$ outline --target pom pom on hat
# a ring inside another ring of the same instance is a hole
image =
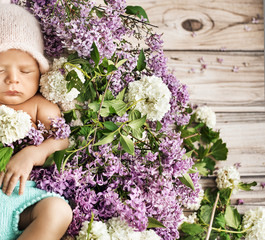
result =
[[[36,18],[30,13],[26,10],[21,7],[14,4],[10,4],[10,0],[0,0],[0,52],[6,51],[10,49],[18,49],[27,52],[33,56],[38,62],[41,74],[47,72],[49,68],[48,60],[44,56],[44,48],[43,39],[41,31],[40,26]]]

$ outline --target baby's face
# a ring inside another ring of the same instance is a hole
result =
[[[9,105],[15,105],[23,103],[35,95],[38,90],[39,84],[39,80],[40,76],[39,67],[37,61],[29,54],[20,50],[12,49],[0,53],[0,104]]]

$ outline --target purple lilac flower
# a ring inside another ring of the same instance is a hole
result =
[[[49,137],[53,137],[57,140],[58,139],[63,139],[68,138],[71,132],[70,127],[67,123],[66,125],[65,119],[63,118],[58,117],[57,119],[50,119],[51,121],[51,127],[49,131]]]

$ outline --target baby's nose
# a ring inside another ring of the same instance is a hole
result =
[[[9,70],[8,72],[7,70],[6,83],[9,84],[19,83],[19,80],[17,72],[14,70]]]

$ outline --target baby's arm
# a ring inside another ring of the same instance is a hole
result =
[[[6,167],[6,172],[0,176],[0,187],[3,182],[2,191],[8,195],[11,195],[19,179],[20,183],[19,194],[23,194],[26,182],[33,167],[36,166],[42,166],[45,162],[48,156],[56,151],[61,150],[67,148],[68,144],[68,139],[62,139],[56,140],[53,138],[48,138],[42,143],[38,146],[28,146],[24,148],[12,157]],[[49,130],[51,121],[49,118],[55,118],[60,117],[60,111],[58,106],[48,101],[41,96],[37,96],[35,100],[37,101],[37,120],[40,120],[44,125]]]

